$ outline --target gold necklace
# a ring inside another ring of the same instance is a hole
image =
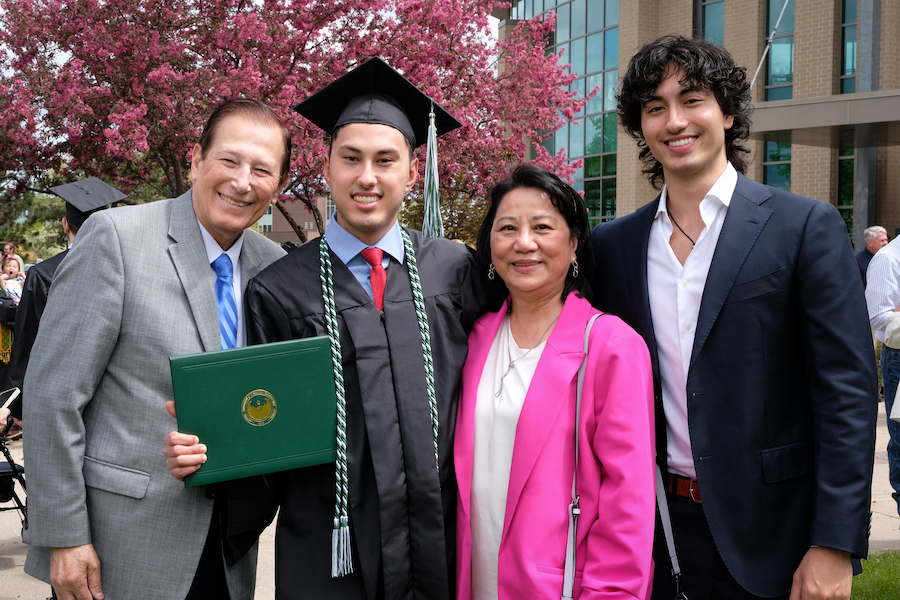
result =
[[[505,373],[501,376],[499,389],[495,394],[495,398],[499,397],[502,393],[503,381],[509,374],[514,367],[514,363],[526,357],[530,352],[543,343],[544,338],[558,320],[559,314],[548,326],[541,335],[540,339],[536,345],[529,349],[521,356],[514,359],[510,355],[510,360]],[[511,318],[507,313],[506,321],[509,332],[510,342],[514,342],[513,335],[511,329]],[[509,351],[509,345],[507,345],[508,353]]]

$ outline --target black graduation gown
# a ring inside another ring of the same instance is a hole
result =
[[[12,407],[12,415],[21,419],[23,401],[25,396],[24,382],[25,373],[43,312],[47,302],[48,293],[57,268],[67,254],[68,249],[31,267],[28,272],[24,283],[22,296],[18,307],[14,335],[14,341],[9,366],[7,381],[3,388],[19,387],[22,393]]]
[[[331,253],[342,352],[346,397],[353,575],[332,579],[330,572],[335,493],[334,464],[328,464],[268,476],[268,483],[281,508],[276,535],[276,585],[279,598],[452,599],[455,576],[455,534],[456,488],[452,453],[460,375],[467,353],[467,334],[484,304],[483,284],[473,256],[465,246],[443,239],[430,239],[408,229],[415,250],[430,327],[440,428],[439,435],[440,482],[436,470],[420,334],[407,267],[392,260],[388,270],[382,315],[344,264]],[[245,303],[248,343],[263,343],[327,334],[319,276],[319,244],[313,241],[279,260],[250,282]]]

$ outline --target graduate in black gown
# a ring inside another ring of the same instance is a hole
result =
[[[346,400],[346,428],[337,435],[346,439],[347,505],[335,491],[342,461],[265,476],[265,481],[239,480],[216,492],[228,522],[227,552],[240,557],[280,508],[276,539],[276,595],[279,600],[302,598],[355,599],[449,599],[454,596],[456,488],[452,456],[460,374],[467,354],[467,333],[484,306],[483,274],[466,246],[444,239],[432,239],[398,226],[397,215],[404,198],[416,180],[418,165],[412,150],[425,142],[432,100],[379,59],[372,59],[299,104],[295,109],[331,136],[331,147],[323,171],[337,210],[322,240],[310,242],[271,265],[249,283],[245,303],[248,343],[257,344],[330,334],[325,299],[333,295],[334,325],[341,351],[341,368]],[[181,477],[203,462],[192,444],[177,450],[171,433],[166,441],[171,473]],[[437,132],[445,133],[461,125],[435,103]],[[430,395],[426,362],[433,365],[433,391]],[[320,275],[330,271],[332,283],[323,285]],[[421,296],[414,292],[415,279],[420,280]],[[434,405],[437,435],[431,418]]]
[[[14,342],[10,358],[7,383],[2,388],[19,387],[22,393],[12,406],[12,416],[20,419],[22,415],[22,405],[25,395],[24,385],[25,373],[52,282],[57,268],[68,253],[67,249],[62,252],[31,267],[24,282],[21,300],[18,305],[13,338]],[[66,201],[66,214],[61,221],[70,246],[74,241],[77,232],[90,214],[106,208],[126,197],[123,193],[95,177],[51,188],[52,192]]]

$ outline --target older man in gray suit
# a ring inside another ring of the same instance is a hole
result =
[[[222,349],[242,344],[241,293],[249,279],[284,253],[278,246],[246,228],[259,219],[287,183],[291,139],[278,116],[264,105],[252,100],[231,100],[216,108],[192,154],[193,189],[179,198],[96,213],[85,223],[73,248],[57,272],[26,376],[31,401],[24,407],[29,429],[25,444],[29,473],[29,527],[22,537],[30,545],[25,571],[52,584],[61,599],[122,598],[174,599],[189,598],[253,598],[257,557],[254,551],[231,567],[225,564],[211,489],[185,487],[169,476],[159,443],[174,424],[164,405],[173,396],[168,356]],[[227,261],[230,273],[222,274],[219,260]]]

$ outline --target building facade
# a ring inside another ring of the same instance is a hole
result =
[[[599,85],[599,92],[575,121],[555,132],[544,144],[553,153],[564,147],[570,159],[582,158],[585,166],[576,173],[576,188],[584,191],[594,223],[631,213],[657,195],[643,176],[636,144],[615,125],[615,93],[619,75],[626,69],[630,57],[642,44],[665,34],[692,35],[695,31],[727,48],[753,81],[754,115],[750,142],[751,160],[747,175],[752,179],[837,205],[847,224],[848,233],[860,248],[863,229],[872,224],[884,225],[892,238],[900,233],[900,201],[895,198],[900,182],[900,35],[900,0],[528,0],[515,0],[511,8],[496,11],[501,38],[519,20],[554,11],[558,20],[556,34],[548,43],[548,50],[565,50],[561,62],[579,76],[571,87],[583,94]]]
[[[300,239],[284,215],[277,208],[270,206],[266,213],[256,224],[256,229],[270,239],[280,244],[286,242],[300,245]],[[308,241],[318,238],[319,234],[314,215],[301,201],[283,203],[285,208],[298,227],[306,236]],[[329,197],[317,197],[316,206],[322,216],[325,226],[335,209]]]

